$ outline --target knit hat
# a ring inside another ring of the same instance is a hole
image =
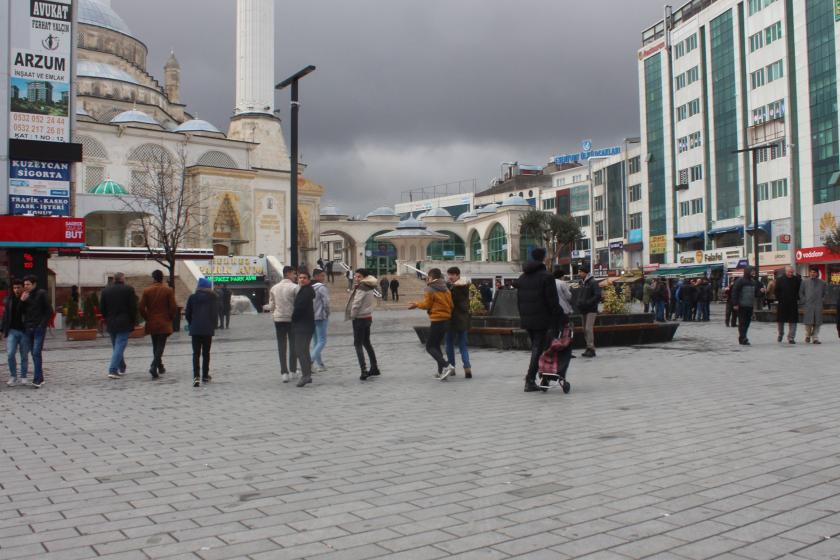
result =
[[[211,289],[212,285],[209,279],[203,277],[198,280],[197,290],[198,289]]]

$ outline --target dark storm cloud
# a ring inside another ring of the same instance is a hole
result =
[[[278,0],[276,11],[276,76],[279,80],[310,63],[319,69],[301,83],[301,148],[308,176],[327,187],[326,201],[336,202],[349,212],[362,212],[379,205],[393,205],[405,189],[476,177],[481,187],[497,174],[501,161],[544,163],[555,153],[575,151],[581,139],[592,138],[598,146],[613,145],[639,132],[636,54],[642,30],[661,17],[662,2],[654,0],[311,0],[295,2]],[[113,6],[149,49],[151,73],[162,79],[162,65],[171,48],[175,50],[182,67],[183,97],[190,111],[225,129],[234,104],[235,0],[113,0]],[[287,114],[288,92],[278,93],[278,107]]]

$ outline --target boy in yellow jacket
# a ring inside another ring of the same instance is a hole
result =
[[[453,309],[453,302],[451,294],[443,278],[441,270],[435,267],[427,272],[427,285],[423,300],[410,304],[409,309],[423,309],[427,311],[431,322],[429,333],[426,344],[426,350],[437,363],[438,373],[435,377],[442,381],[446,380],[455,370],[444,357],[441,351],[441,343],[448,329]]]

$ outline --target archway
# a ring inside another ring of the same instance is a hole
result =
[[[493,262],[508,262],[508,249],[506,232],[501,224],[495,223],[490,230],[487,238],[488,254],[488,261]]]
[[[430,243],[427,249],[426,255],[429,260],[448,261],[448,260],[465,259],[466,255],[466,249],[464,241],[456,234],[450,231],[441,230],[437,233],[446,234],[450,238],[446,240],[434,241]]]
[[[213,236],[214,252],[218,246],[221,251],[222,247],[227,247],[227,255],[235,254],[236,250],[236,244],[241,243],[240,224],[238,215],[231,201],[230,196],[226,194],[223,199],[219,207],[213,226]]]
[[[340,265],[343,264],[353,270],[362,266],[357,259],[357,248],[355,239],[345,232],[340,230],[332,229],[328,229],[320,232],[320,240],[319,257],[326,261],[332,261],[334,275],[340,276],[345,274],[345,268]],[[322,221],[322,226],[326,224]]]
[[[396,273],[397,249],[393,244],[387,241],[376,241],[375,237],[389,232],[391,230],[382,230],[375,233],[369,237],[365,245],[365,268],[377,276]]]

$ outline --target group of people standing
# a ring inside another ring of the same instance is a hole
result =
[[[47,330],[54,313],[44,289],[39,288],[36,276],[26,276],[25,279],[12,279],[12,290],[5,299],[2,320],[2,335],[6,338],[7,358],[10,374],[7,386],[26,385],[27,381],[29,356],[31,355],[33,364],[33,377],[30,387],[41,388],[44,383],[42,352]],[[19,354],[20,360],[19,366],[16,359]]]
[[[388,301],[389,293],[392,301],[397,302],[399,301],[399,288],[400,284],[398,279],[394,276],[390,280],[384,275],[379,281],[380,293],[383,301]]]

